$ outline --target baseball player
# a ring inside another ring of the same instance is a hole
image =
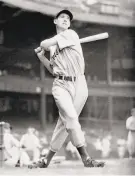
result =
[[[20,153],[19,150],[19,142],[13,135],[11,131],[11,127],[9,123],[5,123],[4,126],[4,134],[3,138],[4,148],[4,153],[5,163],[8,165],[14,165],[14,166],[16,165],[18,160],[19,160]]]
[[[127,146],[127,148],[129,153],[129,157],[131,160],[134,156],[135,158],[135,109],[134,107],[131,111],[131,115],[126,121],[126,127],[128,131]]]
[[[20,141],[20,146],[24,154],[24,151],[28,156],[27,158],[31,159],[30,158],[28,154],[29,153],[31,152],[33,156],[33,162],[37,162],[39,160],[40,156],[40,150],[42,147],[38,138],[35,134],[35,130],[36,132],[35,128],[31,127],[30,126],[27,130],[27,133],[23,135]]]
[[[46,168],[49,164],[52,158],[55,154],[62,146],[68,134],[72,143],[77,149],[81,157],[83,163],[85,167],[104,167],[104,162],[100,162],[96,161],[90,157],[86,150],[85,145],[85,140],[78,117],[83,108],[88,96],[88,90],[84,73],[85,67],[83,54],[78,35],[75,31],[70,29],[70,25],[73,18],[72,13],[68,10],[62,10],[55,16],[54,23],[56,26],[57,35],[49,39],[47,39],[41,42],[39,47],[35,50],[40,61],[42,61],[45,66],[53,75],[55,77],[53,82],[52,93],[59,111],[59,118],[57,124],[53,133],[52,139],[50,143],[50,149],[46,157],[41,159],[39,162],[29,168],[35,167]],[[44,55],[45,51],[50,51],[50,62]]]

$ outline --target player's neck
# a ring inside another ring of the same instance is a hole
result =
[[[57,34],[58,34],[65,31],[67,29],[59,28],[56,27],[56,30]]]

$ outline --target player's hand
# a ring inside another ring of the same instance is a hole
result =
[[[44,56],[45,52],[45,50],[40,47],[39,47],[35,49],[34,48],[35,53],[39,56]]]
[[[35,49],[34,48],[35,53],[38,53],[42,51],[42,49],[43,48],[39,47]]]
[[[38,57],[42,57],[45,56],[45,50],[40,47],[39,47],[34,50]]]

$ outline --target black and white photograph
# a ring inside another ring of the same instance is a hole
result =
[[[38,176],[61,176],[112,175],[135,175],[135,0],[0,0],[0,176],[31,176]]]

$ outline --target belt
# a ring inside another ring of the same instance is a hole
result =
[[[58,76],[54,76],[62,80],[71,81],[76,81],[76,77],[72,76],[66,76],[56,75]]]

